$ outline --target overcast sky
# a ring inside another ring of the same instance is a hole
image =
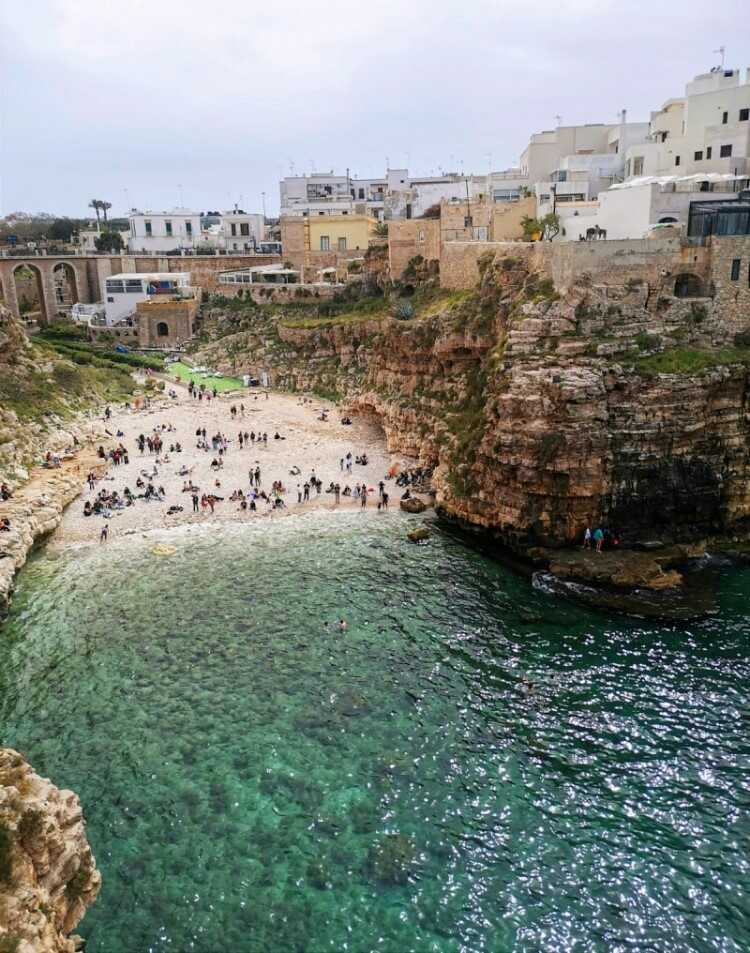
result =
[[[19,210],[83,216],[92,196],[112,201],[114,214],[132,206],[161,210],[183,203],[197,210],[224,209],[239,201],[246,210],[260,211],[265,191],[268,214],[277,212],[279,176],[314,170],[381,176],[387,163],[422,174],[443,169],[483,172],[514,165],[532,132],[555,126],[556,114],[566,123],[614,122],[623,106],[631,120],[643,120],[668,97],[680,95],[687,79],[719,62],[715,49],[725,43],[727,67],[750,66],[749,0],[535,0],[377,0],[373,3],[247,0],[26,0],[0,0],[0,215]]]

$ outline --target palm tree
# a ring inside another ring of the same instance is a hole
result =
[[[101,230],[100,229],[100,215],[101,201],[97,199],[92,199],[89,203],[89,207],[94,209],[96,215],[97,223],[97,231]]]
[[[112,203],[108,202],[105,200],[100,200],[99,204],[101,209],[103,213],[105,227],[107,224],[107,211],[112,207]]]

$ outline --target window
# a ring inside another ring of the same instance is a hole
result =
[[[142,283],[141,279],[125,279],[125,291],[128,293],[141,293],[143,290]]]
[[[732,145],[731,144],[727,145],[720,145],[720,157],[722,158],[731,157],[732,153]]]
[[[166,322],[159,322],[157,325],[157,335],[160,337],[165,337],[169,335],[169,330],[168,326]]]
[[[236,223],[231,223],[231,235],[235,237],[237,233],[236,228]]]
[[[731,266],[731,274],[730,276],[732,281],[736,281],[739,280],[741,264],[741,259],[733,259]]]
[[[712,147],[710,146],[706,148],[706,159],[709,160],[712,158]]]
[[[425,234],[424,230],[419,230],[418,237],[418,241],[420,242],[424,242],[425,240]]]
[[[743,108],[739,110],[739,121],[748,121],[750,118],[750,108]]]
[[[728,113],[729,112],[725,111],[722,114],[722,124],[727,124],[728,120]]]
[[[108,296],[107,298],[107,302],[110,303],[114,303],[114,298]]]
[[[147,237],[151,237],[152,235],[152,225],[151,221],[146,220],[144,224],[145,224],[145,233]]]
[[[321,236],[320,241],[320,251],[330,251],[330,236]]]
[[[185,225],[186,229],[186,233],[188,237],[192,237],[192,222],[188,221],[187,221]]]
[[[700,150],[694,153],[694,159],[695,161],[699,161],[703,159],[703,152],[704,151]]]
[[[122,280],[108,280],[106,284],[107,291],[110,293],[124,293],[124,286]]]
[[[250,232],[249,231],[249,223],[240,223],[240,234],[243,236],[249,236]]]
[[[359,199],[364,199],[365,197],[365,192],[364,188],[359,188],[358,191],[358,195]]]
[[[675,166],[679,166],[680,164],[680,156],[678,155],[676,156],[675,157]]]
[[[172,222],[169,220],[165,220],[165,232],[167,237],[171,237],[173,233],[172,228]]]
[[[634,176],[639,176],[643,174],[644,161],[644,157],[634,157],[632,167]]]
[[[346,237],[339,237],[337,243],[338,251],[343,252],[347,250],[347,241]]]

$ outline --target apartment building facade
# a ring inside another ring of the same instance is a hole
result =
[[[167,212],[159,212],[132,210],[129,216],[129,225],[128,248],[132,253],[160,253],[195,249],[201,242],[201,219],[199,213],[183,208],[177,208]]]

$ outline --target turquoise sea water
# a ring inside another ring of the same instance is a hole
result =
[[[25,752],[37,770],[79,793],[105,886],[81,926],[90,953],[316,951],[592,953],[742,953],[750,948],[749,860],[750,754],[750,571],[728,569],[720,579],[720,613],[708,621],[677,627],[602,616],[536,591],[530,583],[439,532],[426,548],[409,545],[403,535],[415,519],[372,513],[292,517],[264,525],[162,537],[178,550],[169,558],[152,554],[153,538],[36,559],[22,572],[10,620],[0,630],[0,740]],[[343,614],[350,625],[345,635],[324,627]]]

